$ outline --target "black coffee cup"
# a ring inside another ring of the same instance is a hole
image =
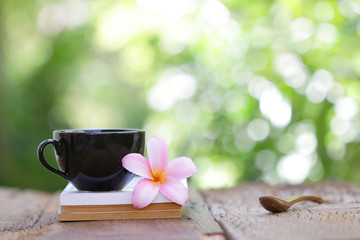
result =
[[[40,143],[37,151],[38,157],[42,165],[50,171],[62,177],[73,184],[78,190],[91,191],[103,191],[120,190],[132,180],[134,174],[126,170],[122,165],[122,158],[129,153],[137,153],[144,154],[145,131],[134,129],[75,129],[73,130],[58,130],[53,132],[53,139],[46,140]],[[43,155],[44,148],[49,144],[53,145],[57,162],[60,170],[55,169],[46,162]]]

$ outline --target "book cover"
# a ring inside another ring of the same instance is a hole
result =
[[[110,205],[70,205],[60,206],[60,209],[62,213],[76,213],[83,212],[81,213],[87,212],[85,213],[96,212],[115,212],[136,211],[158,211],[156,210],[165,211],[172,211],[179,210],[181,211],[182,206],[172,202],[170,203],[153,203],[144,208],[140,209],[138,209],[134,208],[132,204]]]
[[[117,205],[132,204],[132,193],[135,186],[142,177],[135,176],[132,180],[123,190],[117,191],[101,192],[79,191],[70,183],[69,183],[60,195],[60,205],[65,206],[102,205]],[[171,203],[172,201],[166,198],[163,194],[159,193],[153,202],[154,203]],[[185,178],[182,182],[187,188],[187,182]]]
[[[127,219],[145,219],[168,218],[181,218],[181,210],[171,210],[159,211],[161,210],[153,211],[141,211],[109,212],[91,212],[85,213],[87,212],[73,213],[64,213],[59,210],[57,217],[59,221],[77,221],[100,220],[104,220]]]

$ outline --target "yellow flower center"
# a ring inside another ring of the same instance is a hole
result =
[[[166,175],[165,171],[161,170],[156,170],[158,171],[154,171],[152,176],[155,182],[162,183],[165,181],[165,177]]]

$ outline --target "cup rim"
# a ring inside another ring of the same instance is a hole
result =
[[[110,129],[105,128],[103,129],[71,129],[55,130],[52,132],[57,133],[76,134],[115,134],[134,133],[142,133],[146,131],[140,129],[126,128],[118,128],[120,129],[114,128],[108,128]]]

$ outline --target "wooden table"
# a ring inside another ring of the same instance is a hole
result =
[[[56,213],[59,206],[59,193],[51,194],[30,190],[19,190],[12,188],[0,188],[0,239],[145,239],[292,239],[360,239],[360,188],[352,184],[341,182],[327,182],[315,184],[304,184],[295,186],[287,185],[279,185],[273,186],[259,183],[249,184],[243,184],[233,188],[225,189],[198,191],[193,188],[190,189],[190,198],[188,204],[184,207],[181,219],[131,220],[123,220],[76,222],[57,222]],[[323,197],[327,202],[321,205],[310,202],[303,202],[297,204],[286,213],[271,214],[261,207],[257,198],[262,195],[272,195],[280,197],[287,197],[297,194],[311,194]]]

